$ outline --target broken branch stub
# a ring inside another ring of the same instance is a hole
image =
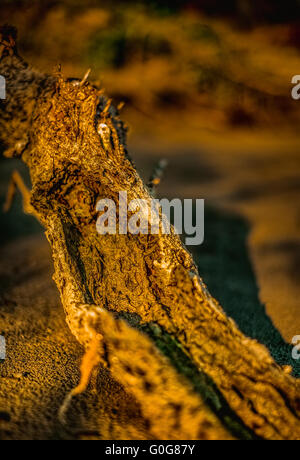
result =
[[[169,235],[99,235],[96,230],[96,203],[101,198],[113,199],[117,204],[119,191],[126,191],[129,199],[151,200],[150,192],[139,176],[126,151],[126,131],[117,111],[99,89],[89,84],[86,78],[79,84],[64,80],[62,76],[46,76],[30,68],[9,45],[10,30],[6,27],[1,33],[4,45],[0,62],[0,73],[5,76],[7,84],[7,99],[1,102],[1,141],[6,144],[6,155],[21,158],[28,166],[32,180],[31,205],[35,215],[43,225],[52,250],[55,272],[55,279],[70,328],[79,341],[88,348],[97,333],[104,337],[98,351],[114,377],[130,390],[141,404],[142,411],[150,421],[152,431],[158,437],[183,439],[236,437],[274,439],[300,439],[300,389],[298,381],[286,373],[273,361],[265,347],[243,335],[204,286],[192,258],[174,232]],[[101,135],[104,124],[107,129],[104,140]]]

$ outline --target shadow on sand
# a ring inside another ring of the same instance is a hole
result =
[[[199,247],[190,247],[200,272],[212,295],[218,299],[226,313],[233,318],[242,332],[249,337],[256,339],[267,347],[277,363],[281,365],[291,365],[293,369],[293,376],[300,377],[300,363],[292,358],[292,346],[286,343],[266,313],[265,307],[261,303],[258,296],[258,288],[247,249],[247,240],[249,229],[247,223],[241,218],[214,210],[206,207],[205,216],[205,240],[203,245]]]

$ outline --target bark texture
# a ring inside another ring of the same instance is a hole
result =
[[[71,331],[88,350],[100,333],[103,339],[99,341],[98,354],[102,364],[108,367],[113,377],[133,393],[138,400],[154,434],[159,438],[212,439],[236,438],[300,439],[300,383],[273,361],[265,347],[243,335],[207,290],[190,255],[176,235],[99,235],[96,230],[96,203],[101,198],[111,198],[117,203],[119,191],[127,191],[128,199],[151,199],[151,194],[140,178],[126,151],[126,131],[117,111],[99,89],[84,81],[64,80],[62,76],[45,76],[30,68],[18,55],[15,44],[15,31],[10,28],[2,28],[0,71],[7,81],[7,99],[1,102],[0,139],[6,146],[6,157],[20,157],[28,166],[33,187],[26,207],[43,224],[52,249],[56,282]],[[103,123],[109,128],[108,135],[98,130]]]

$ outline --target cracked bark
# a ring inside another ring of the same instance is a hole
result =
[[[151,199],[151,194],[140,178],[126,151],[126,131],[117,111],[99,89],[84,81],[64,80],[61,75],[47,76],[32,69],[18,55],[15,43],[15,30],[5,26],[1,29],[0,72],[7,80],[7,98],[0,103],[1,140],[6,146],[5,156],[21,158],[29,168],[32,184],[30,195],[30,210],[44,226],[52,249],[56,282],[70,329],[80,342],[88,349],[96,331],[104,337],[98,352],[111,375],[135,395],[154,435],[161,439],[229,439],[233,438],[300,439],[300,383],[275,363],[264,346],[244,336],[204,286],[193,261],[177,235],[99,235],[96,230],[96,203],[101,198],[111,198],[118,204],[118,191],[127,191],[129,199]],[[110,128],[109,137],[99,128],[103,123]]]

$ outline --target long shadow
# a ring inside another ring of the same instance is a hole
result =
[[[275,327],[258,297],[258,287],[249,257],[246,243],[249,230],[247,223],[241,218],[217,211],[206,207],[205,216],[205,240],[202,246],[196,247],[189,247],[199,268],[200,273],[213,296],[219,300],[226,313],[235,320],[242,332],[249,337],[256,339],[267,347],[277,364],[293,366],[293,376],[300,377],[300,362],[292,358],[292,346],[286,343],[279,332]]]

